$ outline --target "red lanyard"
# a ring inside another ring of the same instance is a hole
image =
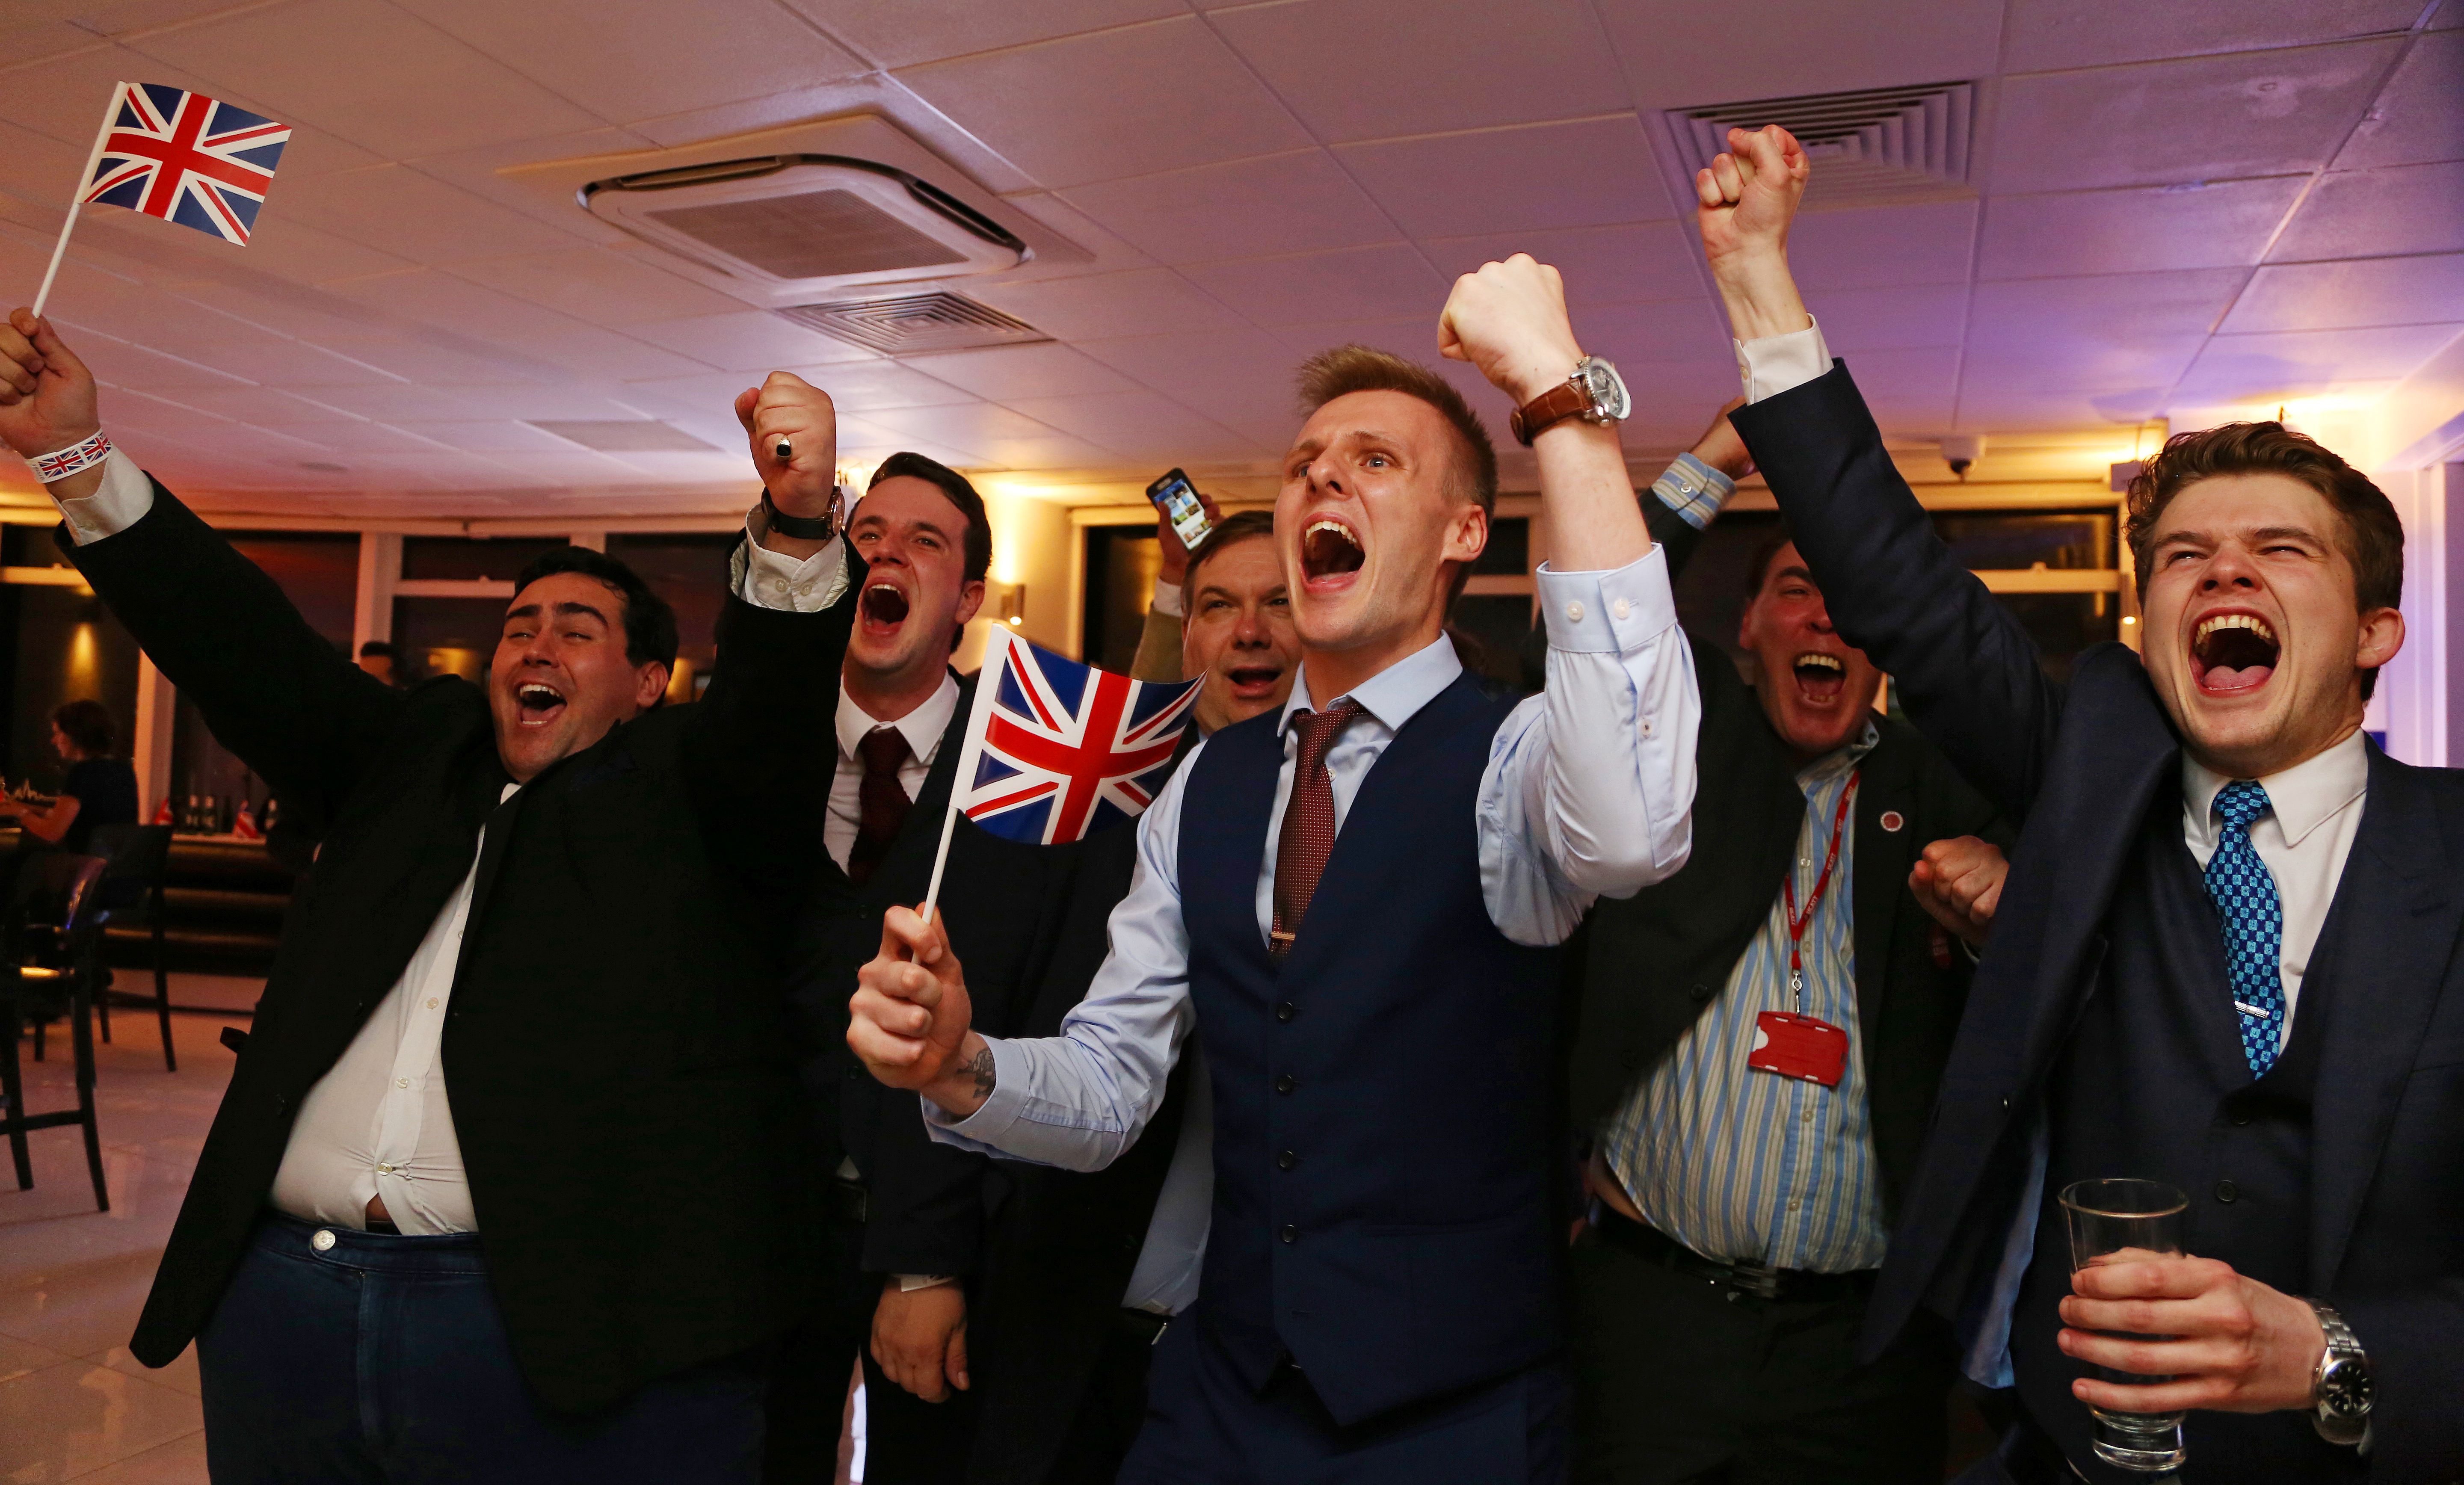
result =
[[[1802,1013],[1801,940],[1830,883],[1838,859],[1845,818],[1859,782],[1859,772],[1852,772],[1837,806],[1823,868],[1801,915],[1796,908],[1793,885],[1793,863],[1784,878],[1784,897],[1792,944],[1789,984],[1793,994],[1793,1010]]]

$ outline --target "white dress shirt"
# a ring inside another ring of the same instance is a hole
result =
[[[1516,707],[1493,738],[1475,807],[1483,897],[1493,923],[1512,941],[1532,946],[1563,942],[1597,895],[1626,896],[1679,870],[1688,854],[1699,701],[1689,650],[1677,627],[1662,552],[1658,549],[1616,572],[1539,572],[1538,586],[1551,639],[1546,692]],[[998,1081],[984,1106],[963,1121],[923,1104],[934,1138],[952,1145],[1074,1169],[1100,1169],[1131,1146],[1153,1114],[1194,1018],[1177,874],[1181,797],[1203,743],[1137,822],[1138,859],[1130,892],[1109,920],[1112,951],[1056,1038],[989,1039]],[[1351,691],[1365,710],[1327,755],[1338,836],[1358,789],[1398,729],[1462,673],[1450,641],[1441,638]],[[1305,662],[1283,715],[1284,756],[1273,808],[1265,820],[1255,909],[1262,942],[1270,928],[1278,827],[1294,774],[1293,712],[1313,707]]]
[[[825,850],[842,869],[846,867],[861,824],[861,790],[865,767],[859,750],[866,735],[886,726],[903,733],[909,745],[909,757],[899,768],[898,781],[911,801],[919,796],[945,732],[958,705],[958,684],[945,669],[940,686],[927,700],[894,722],[881,722],[869,715],[841,688],[835,720],[837,753],[824,834]]]

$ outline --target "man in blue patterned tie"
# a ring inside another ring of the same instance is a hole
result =
[[[2142,655],[2113,644],[2083,651],[2064,684],[2045,675],[2027,631],[1953,560],[1892,465],[1845,365],[1833,363],[1790,275],[1784,243],[1808,170],[1797,142],[1774,128],[1740,131],[1699,182],[1702,235],[1739,345],[1750,404],[1733,415],[1847,637],[1894,675],[1910,718],[2023,828],[1925,1150],[1868,1315],[1866,1345],[1881,1347],[1923,1306],[1957,1324],[1970,1377],[2013,1390],[2018,1419],[1977,1480],[2130,1479],[2094,1451],[2088,1406],[2129,1414],[2181,1411],[2192,1477],[2248,1482],[2452,1480],[2464,1453],[2464,1247],[2454,1235],[2464,1190],[2464,775],[2393,761],[2360,729],[2374,682],[2402,645],[2403,526],[2386,493],[2340,456],[2275,422],[2177,433],[2130,485],[2126,528],[2142,605]],[[2151,1179],[2187,1192],[2183,1256],[2143,1256],[2073,1271],[2057,1192],[2102,1176]]]

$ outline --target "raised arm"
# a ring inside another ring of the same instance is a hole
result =
[[[1639,501],[1651,537],[1661,548],[1672,584],[1689,564],[1711,522],[1734,494],[1736,483],[1753,471],[1752,459],[1728,416],[1745,404],[1741,396],[1723,405],[1700,439],[1659,476]]]
[[[282,796],[316,800],[328,812],[348,791],[407,706],[404,697],[365,674],[305,622],[276,585],[119,450],[105,461],[46,486],[67,523],[66,554],[160,669],[201,710],[215,735]],[[102,431],[94,377],[48,323],[20,308],[0,328],[0,438],[29,461],[79,446]]]
[[[2041,779],[2063,700],[2022,625],[1952,555],[1883,448],[1882,439],[1844,366],[1832,364],[1786,262],[1787,234],[1809,174],[1807,157],[1788,131],[1772,126],[1757,131],[1730,130],[1729,149],[1698,176],[1699,220],[1705,251],[1741,351],[1749,404],[1731,417],[1775,497],[1842,636],[1893,676],[1911,720],[2013,820],[2022,820]]]

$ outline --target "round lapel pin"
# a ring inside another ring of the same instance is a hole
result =
[[[1899,811],[1890,810],[1881,814],[1879,820],[1881,829],[1887,833],[1897,833],[1903,829],[1905,823],[1904,818]]]

